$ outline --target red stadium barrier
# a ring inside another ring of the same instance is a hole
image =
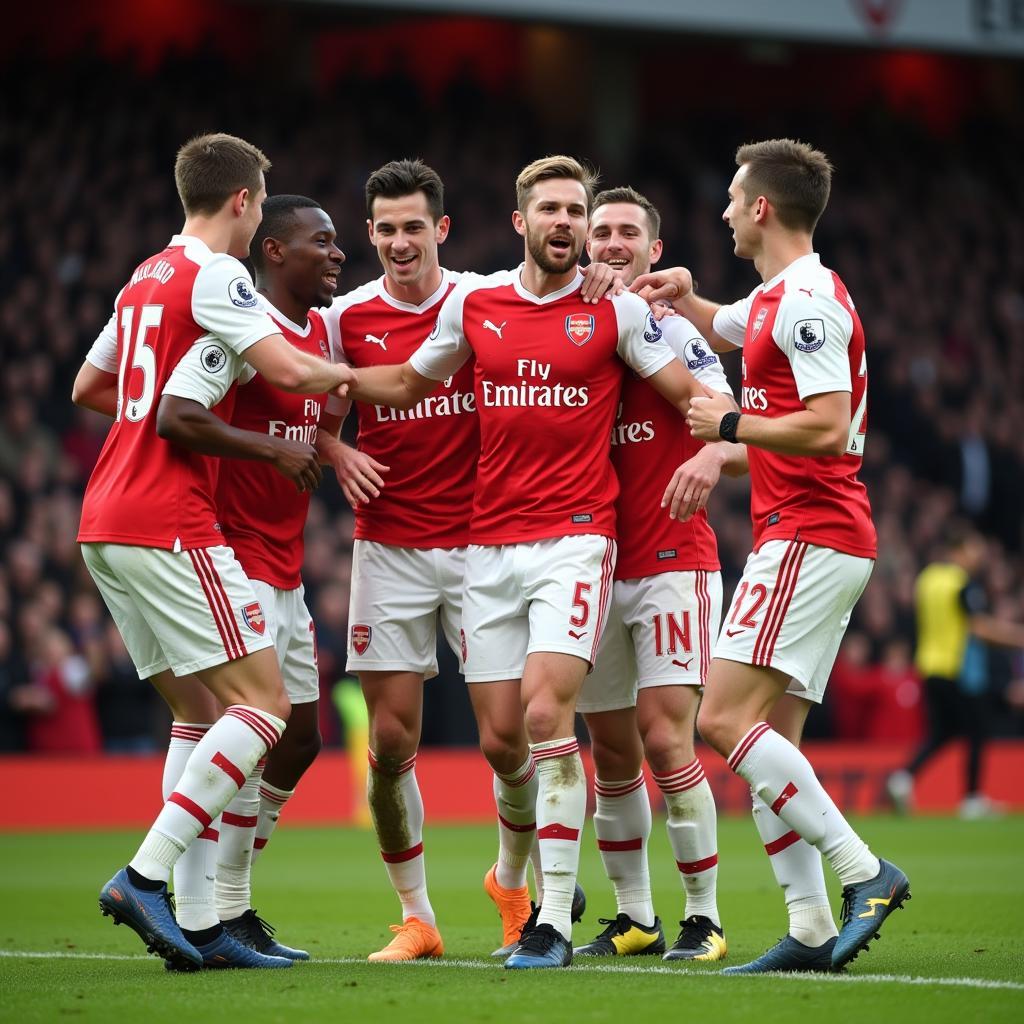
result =
[[[0,831],[51,829],[99,829],[148,826],[158,811],[163,758],[114,756],[94,758],[16,757],[0,757],[0,787],[7,796]],[[419,753],[416,770],[424,796],[428,822],[492,821],[494,809],[490,774],[480,754],[471,749],[429,749]],[[852,744],[808,744],[805,749],[834,799],[844,809],[864,813],[885,807],[884,783],[887,773],[906,762],[906,749]],[[347,754],[333,751],[322,754],[307,774],[285,812],[289,824],[323,825],[352,823],[360,812],[357,787]],[[962,795],[963,751],[956,747],[945,750],[920,774],[915,803],[921,812],[942,813],[954,810]],[[985,790],[990,797],[1024,811],[1024,796],[1015,781],[1024,777],[1024,741],[993,742],[986,759]],[[747,813],[750,800],[744,786],[713,753],[705,749],[700,755],[722,813]],[[657,807],[661,795],[648,783]],[[592,766],[585,751],[588,774],[592,779]]]

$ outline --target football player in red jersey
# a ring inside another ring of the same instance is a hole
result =
[[[691,275],[683,268],[641,276],[632,287],[649,300],[667,299],[720,349],[743,347],[742,412],[734,412],[719,398],[696,399],[687,419],[696,438],[746,443],[748,449],[754,545],[718,642],[698,720],[699,732],[752,788],[755,820],[790,909],[790,933],[762,956],[727,973],[841,969],[864,949],[889,915],[910,896],[908,877],[896,866],[875,856],[840,813],[797,746],[809,708],[820,701],[853,607],[868,582],[877,548],[866,490],[858,478],[866,434],[867,382],[864,332],[854,304],[839,276],[823,266],[813,247],[813,230],[828,201],[833,168],[824,154],[803,143],[781,138],[739,147],[724,220],[732,230],[737,256],[752,260],[764,283],[741,301],[722,307],[695,294]],[[841,930],[837,937],[826,895],[819,853],[827,858],[844,886]]]
[[[721,615],[722,587],[716,540],[703,507],[723,468],[734,476],[747,470],[743,446],[697,442],[673,406],[661,399],[641,377],[626,375],[612,438],[612,459],[621,487],[616,507],[619,545],[609,617],[592,673],[586,677],[577,705],[590,731],[596,775],[595,835],[606,871],[615,886],[618,914],[595,940],[574,950],[576,956],[664,955],[664,959],[720,960],[727,948],[717,906],[718,859],[715,800],[693,747],[694,723]],[[650,201],[629,187],[600,192],[591,211],[588,251],[592,259],[615,267],[628,285],[661,257],[660,214]],[[647,857],[652,811],[641,766],[646,756],[668,811],[667,832],[687,900],[678,941],[666,952],[663,928],[653,909]],[[675,354],[704,385],[717,393],[730,394],[722,365],[694,326],[682,316],[666,316],[658,323]],[[666,467],[680,464],[666,489]]]
[[[245,360],[276,385],[300,393],[342,392],[354,376],[351,370],[295,351],[259,305],[252,281],[241,262],[261,219],[268,161],[255,146],[234,137],[217,133],[193,139],[179,151],[174,172],[187,221],[166,249],[140,264],[116,300],[114,315],[93,346],[75,382],[73,400],[116,417],[85,494],[79,538],[85,562],[119,626],[140,678],[151,678],[174,708],[174,677],[194,672],[226,710],[219,721],[199,736],[177,779],[169,779],[167,801],[135,857],[100,892],[101,909],[134,929],[146,944],[180,970],[211,966],[290,967],[288,958],[264,956],[239,944],[222,927],[212,910],[185,933],[173,917],[166,883],[176,863],[229,802],[255,766],[282,734],[291,709],[258,598],[219,531],[214,496],[217,463],[207,456],[180,448],[164,438],[158,410],[173,371],[190,351],[198,351],[205,374],[212,378]]]
[[[358,674],[369,714],[367,798],[385,868],[401,905],[402,921],[387,946],[370,954],[371,962],[401,961],[442,955],[443,942],[428,893],[422,831],[424,812],[415,766],[421,731],[425,680],[437,675],[437,624],[458,658],[462,579],[479,440],[470,364],[447,381],[436,402],[407,413],[384,405],[356,403],[359,424],[357,453],[368,465],[353,465],[354,452],[335,438],[341,426],[341,401],[329,402],[320,443],[354,509],[356,520],[350,600],[348,670]],[[444,209],[444,185],[437,172],[419,160],[393,160],[372,172],[365,183],[368,232],[384,271],[380,277],[339,297],[324,313],[336,359],[361,367],[402,363],[421,342],[459,276],[440,266],[438,251],[450,228]]]
[[[465,275],[446,300],[431,335],[404,364],[360,370],[365,386],[353,393],[356,400],[413,408],[474,356],[474,392],[480,421],[481,439],[463,591],[462,653],[483,749],[495,773],[537,784],[536,819],[518,827],[538,829],[544,896],[537,919],[505,963],[508,968],[558,968],[571,963],[571,913],[587,789],[573,728],[576,698],[596,651],[608,608],[615,557],[615,499],[618,487],[607,453],[624,363],[645,377],[682,412],[702,388],[669,349],[648,309],[625,294],[604,302],[595,264],[585,285],[578,263],[585,241],[593,175],[571,157],[549,157],[530,164],[518,177],[513,225],[524,241],[525,261],[518,269],[487,276]]]

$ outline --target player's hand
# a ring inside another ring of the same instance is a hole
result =
[[[687,423],[694,437],[699,440],[715,442],[720,440],[719,427],[723,416],[730,411],[735,411],[735,404],[728,396],[713,393],[709,396],[696,396],[691,399],[687,415]]]
[[[378,462],[366,454],[343,443],[333,446],[330,457],[337,479],[346,498],[353,508],[369,502],[372,497],[377,497],[385,484],[382,474],[389,472],[390,467]]]
[[[623,293],[626,287],[620,271],[613,269],[610,265],[602,263],[592,263],[580,269],[584,276],[584,280],[581,290],[581,296],[584,302],[596,303],[603,297],[609,298]]]
[[[305,443],[284,438],[274,438],[275,443],[272,464],[276,470],[295,484],[299,492],[316,490],[322,480],[322,473],[317,452],[311,445]]]
[[[692,293],[694,285],[690,270],[681,267],[656,271],[638,276],[630,286],[630,290],[652,305],[659,300],[665,300],[673,305]]]
[[[660,321],[665,318],[678,315],[671,303],[666,300],[658,300],[650,304],[651,313],[656,321]]]
[[[347,398],[349,393],[349,389],[355,387],[358,383],[358,376],[351,366],[340,363],[335,365],[341,377],[341,382],[329,393],[340,398]]]
[[[670,518],[685,522],[701,509],[705,508],[711,493],[720,478],[723,456],[718,446],[708,446],[704,447],[694,456],[675,470],[662,499],[661,508],[668,508]]]

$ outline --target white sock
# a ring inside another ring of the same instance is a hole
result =
[[[242,705],[231,705],[197,744],[185,765],[182,775],[132,861],[131,867],[147,878],[166,882],[170,877],[174,864],[204,829],[209,828],[255,767],[257,761],[278,741],[287,723],[268,712]]]
[[[753,817],[777,881],[783,891],[789,915],[789,934],[805,945],[817,948],[837,933],[826,890],[821,857],[817,849],[807,843],[783,821],[773,813],[760,797],[752,793]]]
[[[238,792],[222,813],[218,839],[215,893],[215,905],[219,919],[224,922],[239,917],[251,908],[251,893],[250,874],[260,803],[260,787],[266,759],[261,759]]]
[[[256,831],[253,845],[252,860],[254,864],[268,842],[278,823],[279,818],[285,804],[294,794],[295,789],[287,790],[281,789],[263,780],[260,787],[260,803]]]
[[[635,922],[647,927],[653,926],[655,917],[652,899],[647,854],[647,847],[652,825],[651,809],[642,771],[635,779],[624,782],[607,782],[595,778],[596,809],[593,819],[598,846],[607,876],[614,886],[618,913],[627,915]]]
[[[520,889],[527,884],[527,869],[536,834],[536,809],[538,785],[535,764],[529,756],[525,763],[513,773],[505,775],[494,773],[493,788],[498,817],[499,849],[496,874],[496,883],[504,889]]]
[[[878,860],[850,826],[822,786],[806,758],[796,747],[762,721],[756,725],[742,738],[728,758],[729,767],[744,779],[767,806],[793,830],[824,855],[844,886],[874,878],[880,870]]]
[[[369,751],[369,771],[367,777],[368,801],[383,859],[392,885],[400,900],[404,921],[414,917],[432,926],[436,926],[436,919],[428,897],[422,837],[424,814],[423,804],[415,773],[415,755],[398,766],[396,773],[382,771],[373,752]]]
[[[543,902],[544,891],[543,882],[543,870],[540,853],[540,847],[535,832],[534,840],[529,853],[530,861],[533,873],[535,889],[535,905],[541,906]]]
[[[696,759],[674,772],[662,774],[654,773],[654,778],[664,796],[668,815],[666,828],[686,896],[685,917],[704,916],[720,927],[721,923],[717,903],[718,852],[716,807],[713,794],[704,774],[700,759]]]
[[[537,810],[537,833],[542,864],[544,898],[537,924],[550,924],[567,939],[571,939],[571,910],[579,861],[580,839],[586,813],[586,781],[577,741],[573,736],[531,745],[531,752],[537,765],[538,787]]]
[[[218,833],[212,825],[200,833],[198,837],[177,860],[173,869],[173,889],[175,900],[175,916],[180,927],[186,930],[200,930],[215,926],[218,920],[214,907],[214,884],[213,855]],[[171,734],[164,766],[162,785],[162,795],[164,802],[168,799],[180,780],[187,762],[198,743],[210,728],[210,724],[201,724],[174,722],[171,727]]]

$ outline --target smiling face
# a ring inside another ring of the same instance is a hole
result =
[[[532,188],[523,212],[517,211],[512,215],[516,231],[525,237],[528,256],[544,272],[550,274],[562,274],[574,269],[582,253],[587,231],[587,194],[582,182],[566,178],[552,178],[539,181]]]
[[[591,218],[587,245],[588,253],[594,262],[605,263],[621,272],[626,285],[631,284],[636,277],[649,271],[652,264],[657,262],[663,252],[661,239],[651,239],[649,218],[643,208],[634,203],[626,202],[604,203],[595,209]]]
[[[323,209],[317,207],[298,208],[294,212],[294,227],[287,239],[281,243],[285,258],[281,265],[289,291],[307,301],[310,307],[329,306],[336,291],[341,267],[346,257],[335,243],[336,235],[332,221]]]
[[[373,217],[368,223],[369,239],[377,250],[380,261],[389,280],[400,289],[412,289],[429,280],[439,267],[438,246],[446,239],[449,228],[449,218],[445,215],[436,224],[430,214],[427,199],[423,192],[418,191],[409,195],[396,198],[377,197],[373,202]]]

